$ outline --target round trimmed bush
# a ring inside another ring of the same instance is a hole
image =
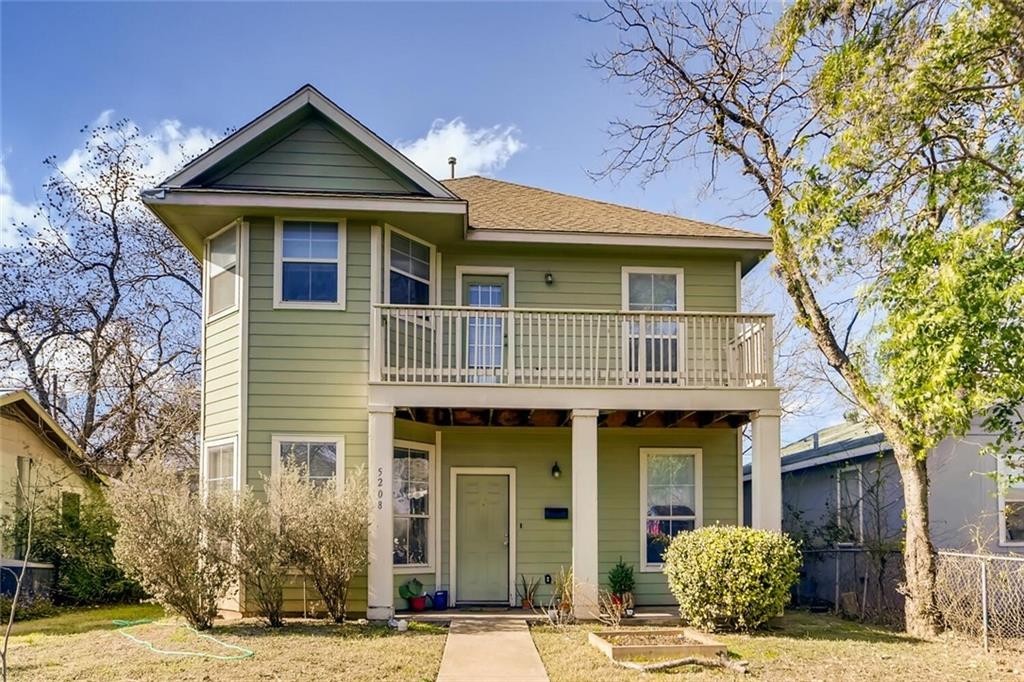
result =
[[[801,560],[796,544],[787,535],[777,532],[730,526],[709,526],[675,536],[664,555],[664,569],[671,592],[679,604],[682,619],[693,626],[707,630],[750,630],[758,627],[781,612],[789,600],[791,587],[796,583]]]

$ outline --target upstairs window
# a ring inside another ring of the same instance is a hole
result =
[[[432,265],[434,246],[389,227],[388,232],[388,251],[389,265],[387,302],[393,304],[416,305],[430,305],[432,300],[433,269]]]
[[[344,307],[345,260],[344,225],[337,222],[298,220],[280,220],[276,231],[277,275],[275,282],[277,307],[324,307],[338,309]]]
[[[238,227],[236,223],[208,241],[207,251],[207,313],[210,318],[237,308],[238,288]]]

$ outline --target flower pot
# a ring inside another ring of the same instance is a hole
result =
[[[417,612],[426,610],[427,606],[427,595],[419,595],[411,597],[408,599],[410,610]]]
[[[521,599],[521,607],[525,610],[529,609],[532,610],[533,608],[533,603],[531,599]]]

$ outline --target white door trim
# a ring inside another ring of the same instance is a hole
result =
[[[449,569],[450,584],[449,591],[452,606],[458,606],[457,589],[457,478],[458,474],[473,475],[507,475],[509,479],[509,559],[508,602],[510,606],[515,606],[516,546],[516,469],[512,467],[450,467],[450,482]]]

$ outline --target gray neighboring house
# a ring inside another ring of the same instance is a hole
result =
[[[781,451],[783,530],[804,540],[804,546],[816,549],[805,556],[799,598],[835,603],[841,590],[838,585],[853,585],[865,570],[864,549],[886,549],[895,560],[889,564],[886,592],[896,585],[903,530],[903,496],[900,476],[889,444],[877,427],[864,423],[846,423],[828,427],[784,447]],[[1024,471],[1018,464],[1011,473],[1009,462],[980,452],[993,438],[977,420],[963,438],[947,438],[936,447],[927,460],[931,486],[929,511],[932,540],[938,550],[1024,555]],[[749,525],[748,495],[744,494],[744,523]],[[750,465],[744,467],[744,491],[750,484]],[[996,473],[1010,477],[997,480]]]

